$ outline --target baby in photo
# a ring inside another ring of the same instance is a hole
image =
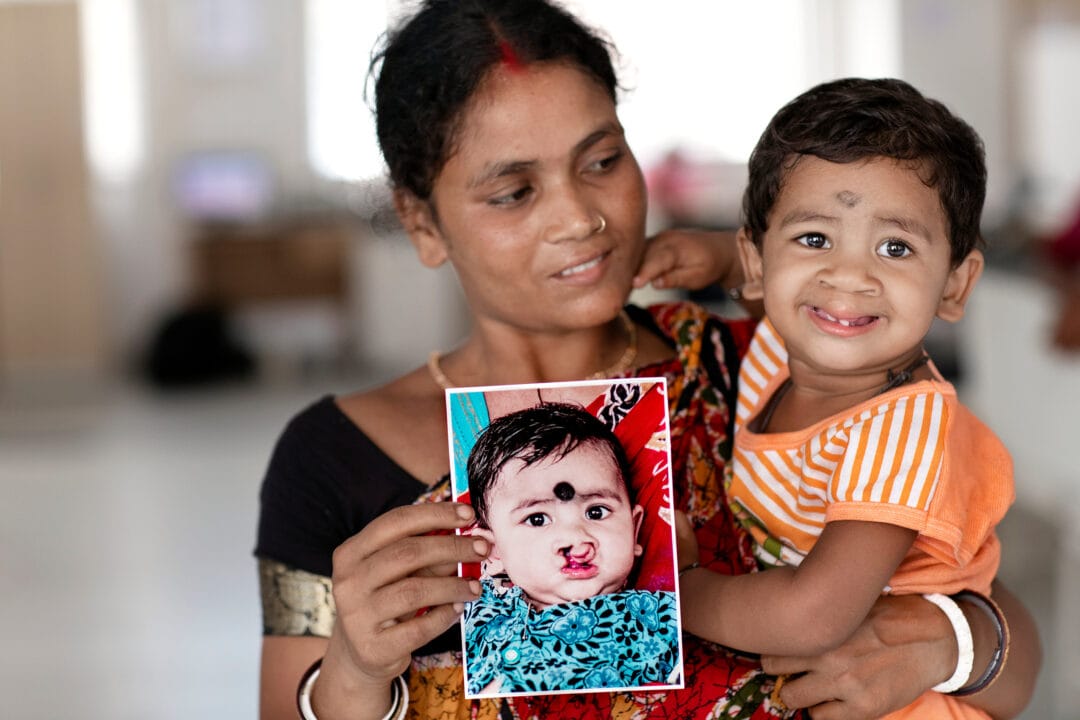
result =
[[[582,406],[560,402],[544,402],[495,418],[479,435],[467,461],[469,496],[478,520],[472,533],[486,538],[493,546],[481,577],[481,598],[467,605],[462,623],[466,649],[467,693],[472,696],[670,685],[680,666],[678,610],[674,591],[636,589],[631,585],[644,550],[641,534],[645,508],[634,500],[631,465],[621,441],[605,423]]]

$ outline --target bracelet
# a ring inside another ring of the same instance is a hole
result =
[[[1000,675],[1008,655],[1011,638],[1010,631],[1005,617],[999,606],[990,598],[979,593],[965,590],[950,596],[957,601],[965,601],[979,608],[994,622],[997,638],[997,643],[990,662],[988,666],[976,680],[951,692],[951,695],[960,697],[972,695],[987,689]]]
[[[730,299],[737,302],[742,300],[743,296],[741,287],[736,286],[727,289],[727,294]]]
[[[298,689],[297,698],[297,706],[302,720],[319,720],[312,709],[311,697],[314,684],[321,671],[322,658],[318,658],[305,672],[301,678]],[[406,717],[409,701],[408,687],[404,677],[399,675],[393,681],[391,685],[391,699],[390,708],[381,720],[402,720]]]
[[[925,599],[935,605],[944,612],[951,624],[956,637],[958,648],[958,659],[956,669],[950,678],[934,686],[930,690],[941,693],[951,693],[963,687],[971,675],[974,658],[974,649],[973,640],[969,624],[961,609],[954,599],[939,593],[923,594]]]

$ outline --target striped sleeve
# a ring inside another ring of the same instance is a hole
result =
[[[740,370],[738,388],[738,399],[736,409],[736,428],[742,427],[750,418],[751,414],[764,399],[762,395],[773,378],[785,369],[787,360],[787,352],[782,342],[769,322],[766,320],[759,323]]]
[[[892,398],[878,406],[869,408],[846,424],[847,442],[842,456],[837,459],[828,493],[830,503],[883,503],[924,511],[928,510],[940,477],[948,416],[945,398],[938,392],[922,392],[915,394]]]

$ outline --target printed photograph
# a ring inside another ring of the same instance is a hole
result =
[[[454,499],[473,505],[477,522],[461,532],[483,537],[492,545],[489,557],[481,564],[460,566],[462,576],[480,578],[481,597],[465,606],[462,627],[466,694],[469,698],[617,690],[659,690],[683,687],[666,386],[662,377],[454,389],[447,390]]]

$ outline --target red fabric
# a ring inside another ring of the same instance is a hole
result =
[[[644,549],[633,585],[635,589],[674,592],[674,552],[670,520],[672,511],[671,506],[668,453],[666,446],[658,446],[650,442],[656,434],[666,430],[666,409],[664,395],[659,385],[652,385],[628,414],[614,427],[614,432],[626,452],[631,469],[631,489],[635,503],[644,507],[644,517],[638,539]],[[597,408],[591,406],[589,411],[596,412]]]
[[[1076,214],[1071,223],[1059,234],[1054,237],[1050,242],[1047,249],[1051,260],[1062,267],[1071,268],[1080,264],[1080,208]]]

